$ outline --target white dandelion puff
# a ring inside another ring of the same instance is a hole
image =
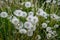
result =
[[[33,16],[29,16],[25,19],[28,21],[32,22],[33,20]]]
[[[34,11],[33,13],[32,11],[28,13],[29,16],[33,16],[34,15]]]
[[[23,28],[23,22],[20,21],[17,25],[14,25],[16,29],[20,30],[21,29]]]
[[[37,40],[40,40],[41,38],[40,34],[39,36],[38,34],[36,37]]]
[[[42,23],[42,28],[46,28],[47,27],[47,23]]]
[[[27,13],[26,12],[22,12],[22,16],[21,14],[22,17],[27,17]]]
[[[6,12],[1,12],[0,15],[0,17],[4,18],[8,17],[8,13]]]
[[[15,10],[14,13],[14,15],[19,16],[19,18],[22,14],[22,10]]]
[[[60,25],[56,24],[55,23],[54,28],[58,28],[59,26]]]
[[[52,34],[48,33],[47,35],[46,33],[47,39],[48,39],[52,37]]]
[[[46,0],[46,3],[50,3],[52,1],[50,0]]]
[[[39,17],[35,16],[34,15],[32,23],[35,24],[38,22],[38,18]]]
[[[33,36],[33,31],[29,30],[27,32],[27,36]]]
[[[25,5],[26,8],[30,8],[31,6],[31,2],[26,2]]]
[[[26,22],[25,21],[24,26],[26,29],[31,29],[29,28],[33,27],[32,23],[30,22]]]
[[[50,17],[53,19],[58,20],[60,17],[58,15],[54,14],[50,14]]]
[[[36,30],[36,25],[34,25],[34,26],[29,29],[29,30],[34,31]]]
[[[47,13],[42,10],[44,9],[39,9],[37,13],[36,14],[36,15],[44,17],[46,20],[49,15],[48,13],[47,15]]]
[[[17,25],[19,23],[19,19],[18,19],[15,17],[13,17],[11,21],[14,25]]]
[[[43,9],[38,9],[37,13],[35,14],[40,16],[41,14],[42,16],[43,11],[44,13]]]
[[[46,30],[48,32],[52,30],[52,28],[51,27],[47,27]]]
[[[27,30],[25,29],[21,29],[18,31],[22,34],[26,34],[27,32]]]

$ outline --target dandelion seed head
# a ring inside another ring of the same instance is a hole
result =
[[[52,1],[50,0],[46,0],[46,3],[50,3]]]
[[[47,23],[42,23],[42,28],[46,28],[47,27]]]
[[[33,31],[29,30],[27,32],[27,36],[33,36]]]
[[[26,2],[25,5],[26,8],[30,8],[31,6],[31,2]]]
[[[4,18],[8,17],[8,13],[6,12],[1,12],[0,15],[0,17]]]
[[[19,17],[22,16],[22,10],[15,10],[14,13],[14,15],[19,16]]]
[[[42,36],[38,35],[36,36],[37,40],[40,40],[42,38],[40,37]]]
[[[22,16],[21,14],[22,17],[27,17],[27,13],[26,12],[22,12]]]
[[[52,34],[48,33],[47,35],[46,33],[47,39],[48,39],[52,37]]]
[[[32,23],[35,24],[38,22],[38,18],[39,17],[35,16],[34,15]]]
[[[27,32],[27,30],[25,29],[21,29],[18,31],[22,34],[26,34]]]
[[[54,28],[58,28],[59,26],[60,25],[56,24],[55,23]]]
[[[26,29],[31,29],[29,28],[33,27],[32,23],[30,22],[26,22],[25,21],[24,26]]]
[[[36,26],[35,25],[29,29],[28,30],[36,31],[34,30],[36,30]]]
[[[18,20],[15,16],[14,18],[12,18],[11,22],[15,25],[17,25],[19,22],[19,18]]]
[[[29,16],[33,16],[34,15],[34,11],[33,13],[32,11],[28,13]]]
[[[52,28],[51,27],[47,27],[46,30],[47,32],[51,31]]]
[[[25,19],[28,21],[32,22],[33,20],[33,16],[29,16]]]

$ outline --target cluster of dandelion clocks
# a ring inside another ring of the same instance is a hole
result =
[[[60,16],[57,15],[53,13],[51,14],[49,14],[46,12],[41,8],[39,8],[36,13],[36,14],[35,16],[34,11],[30,11],[28,12],[21,10],[23,9],[18,9],[14,11],[12,15],[8,15],[8,13],[6,12],[1,12],[0,15],[1,18],[7,18],[14,26],[18,31],[19,29],[19,33],[29,36],[33,36],[34,32],[37,28],[37,26],[39,23],[41,19],[39,21],[39,17],[43,17],[46,21],[39,25],[41,25],[41,28],[45,29],[46,35],[47,40],[48,39],[53,38],[57,36],[57,32],[54,30],[52,29],[59,28],[59,25],[57,24],[54,25],[54,27],[50,27],[48,24],[50,23],[50,20],[47,20],[49,17],[54,20],[58,21],[59,23],[60,19]],[[24,7],[28,9],[31,7],[32,7],[32,3],[27,1],[28,2],[23,3],[22,5],[26,6]],[[41,38],[40,34],[39,34],[36,36],[37,40],[40,40]],[[23,21],[19,19],[21,16],[22,20],[24,17],[26,21],[23,22]],[[50,3],[52,1],[50,0],[46,0],[46,3]],[[56,2],[57,1],[53,0],[54,5]],[[60,5],[59,3],[58,5]],[[28,10],[27,9],[27,11],[28,11]]]

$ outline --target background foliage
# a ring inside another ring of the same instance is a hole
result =
[[[13,14],[13,11],[17,9],[19,9],[23,8],[21,9],[25,11],[28,10],[27,12],[29,12],[31,9],[32,8],[28,9],[23,7],[25,6],[21,6],[20,3],[28,1],[31,1],[34,5],[36,7],[33,8],[35,12],[37,11],[38,7],[44,9],[44,11],[45,11],[50,14],[53,13],[55,13],[60,16],[60,6],[56,5],[58,4],[48,3],[50,4],[45,3],[44,4],[45,0],[2,0],[4,1],[0,0],[0,12],[4,11],[8,12],[9,15]],[[13,24],[7,19],[5,17],[5,19],[0,17],[0,40],[37,40],[35,38],[36,34],[40,34],[42,38],[40,39],[42,40],[46,40],[46,38],[45,31],[40,27],[41,25],[40,26],[41,23],[46,21],[44,18],[40,17],[40,18],[39,21],[40,19],[39,25],[39,27],[38,25],[36,30],[37,31],[35,31],[33,36],[31,37],[26,36],[28,35],[23,35],[18,32],[19,31],[15,29]],[[54,27],[52,26],[56,23],[60,25],[60,22],[58,22],[52,19],[48,18],[48,20],[52,21],[47,25]],[[53,29],[57,31],[58,35],[56,38],[50,40],[60,40],[60,28],[56,28],[58,29]],[[23,19],[23,21],[24,21],[24,20]]]

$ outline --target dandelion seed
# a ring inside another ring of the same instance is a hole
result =
[[[23,22],[19,21],[21,22],[16,26],[19,26],[19,29],[22,29],[23,27]]]
[[[25,28],[30,29],[32,28],[30,27],[33,27],[32,23],[30,22],[25,22],[24,25]]]
[[[11,21],[14,25],[17,25],[19,23],[19,19],[18,19],[15,17],[13,17]]]
[[[54,28],[58,28],[59,26],[60,25],[56,24],[55,23]]]
[[[29,16],[25,19],[28,21],[32,22],[33,20],[33,16]]]
[[[42,38],[40,37],[42,36],[38,35],[36,36],[37,40],[40,40]]]
[[[42,23],[42,28],[46,28],[47,26],[47,24],[46,23]]]
[[[52,16],[49,16],[53,19],[54,19],[58,20],[60,17],[55,14],[49,14]]]
[[[43,11],[44,13],[43,9],[38,9],[37,13],[35,14],[38,15],[42,15]]]
[[[33,13],[32,11],[28,13],[29,16],[33,16],[34,15],[34,11]]]
[[[52,1],[50,0],[46,0],[46,3],[50,3]]]
[[[25,5],[26,8],[30,8],[31,6],[31,2],[26,2]]]
[[[20,16],[25,17],[27,16],[27,13],[26,12],[22,12],[22,15]]]
[[[39,9],[37,13],[36,14],[36,15],[41,16],[47,19],[47,17],[50,15],[48,14],[47,13],[42,10],[44,9]]]
[[[52,34],[54,37],[58,35],[57,34],[56,31],[53,31]]]
[[[52,36],[53,39],[56,35],[57,37],[57,35],[56,31],[51,31],[49,32]]]
[[[47,39],[48,39],[52,37],[52,36],[49,32],[47,35],[46,33]]]
[[[18,31],[22,34],[26,34],[27,32],[27,30],[25,29],[21,29]]]
[[[19,17],[22,16],[22,10],[15,10],[14,13],[14,15],[19,16]]]
[[[6,12],[1,12],[0,15],[0,17],[4,18],[8,17],[8,13]]]
[[[43,15],[40,16],[42,16],[46,19],[48,19],[46,18],[50,15],[45,12],[42,13],[44,14],[40,13]]]
[[[34,15],[32,23],[35,24],[38,22],[38,18],[39,17],[35,16]]]
[[[33,36],[33,31],[29,30],[27,32],[27,36]]]
[[[47,27],[46,30],[47,32],[51,31],[52,28],[51,27]]]
[[[28,30],[36,31],[34,30],[36,30],[36,26],[35,25]]]

